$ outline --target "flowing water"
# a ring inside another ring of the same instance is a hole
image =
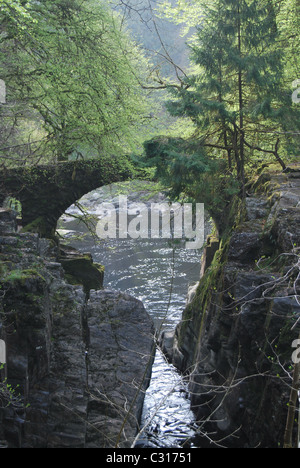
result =
[[[141,300],[152,319],[157,330],[173,330],[179,321],[186,302],[188,287],[199,280],[201,252],[186,249],[183,241],[175,244],[166,239],[109,239],[98,243],[90,234],[83,223],[68,216],[62,216],[59,226],[60,231],[72,246],[83,252],[90,252],[95,262],[105,265],[104,288],[120,290],[128,293]],[[165,448],[187,446],[194,447],[191,441],[195,431],[194,418],[190,408],[189,396],[186,385],[174,367],[167,362],[161,352],[157,349],[150,385],[146,393],[142,421],[145,426],[136,446]],[[117,193],[110,187],[94,191],[84,197],[80,202],[87,214],[96,216],[102,200],[111,201]],[[149,201],[149,192],[145,191],[131,192],[130,199],[142,201],[143,197]],[[150,193],[152,201],[161,201],[165,197],[160,193],[156,194]],[[81,211],[73,205],[66,213],[78,215]],[[82,237],[78,240],[74,235]]]

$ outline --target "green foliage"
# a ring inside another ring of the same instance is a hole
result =
[[[170,87],[171,99],[167,105],[169,112],[175,117],[184,118],[192,122],[195,128],[194,135],[177,147],[177,154],[168,146],[167,153],[151,161],[160,164],[156,175],[165,179],[176,191],[181,190],[196,198],[200,196],[202,201],[208,200],[208,207],[214,214],[222,212],[229,198],[240,190],[242,196],[245,192],[247,177],[259,162],[277,161],[284,170],[288,161],[297,155],[299,150],[299,138],[295,128],[299,129],[299,106],[294,106],[291,97],[291,70],[297,70],[292,64],[295,59],[295,33],[292,29],[298,21],[295,16],[291,19],[283,16],[290,10],[280,2],[269,0],[240,0],[194,1],[179,0],[177,9],[170,8],[170,2],[165,2],[167,15],[187,18],[191,4],[198,13],[198,23],[197,34],[190,46],[192,60],[194,64],[194,72],[185,79],[185,85],[180,88]],[[290,0],[289,7],[293,6],[293,13],[297,13],[296,2]],[[282,47],[283,40],[288,50],[288,55]],[[289,31],[289,40],[283,33]],[[162,167],[162,159],[167,168]]]
[[[10,281],[11,283],[18,282],[22,283],[26,282],[26,280],[34,278],[35,279],[37,278],[42,280],[44,282],[46,281],[44,277],[42,276],[38,270],[34,269],[25,269],[21,270],[17,269],[16,270],[12,270],[3,277],[2,276],[2,281],[9,283]]]
[[[0,407],[2,408],[11,407],[15,409],[22,409],[26,408],[30,406],[29,404],[24,404],[22,395],[19,392],[19,384],[15,388],[8,382],[7,378],[2,379],[4,380],[0,380]],[[4,368],[4,364],[0,364],[0,371]]]
[[[31,2],[30,14],[31,20],[24,31],[7,11],[0,16],[1,27],[4,31],[1,42],[0,59],[0,76],[6,82],[8,106],[3,110],[3,136],[2,147],[11,147],[10,156],[15,159],[24,157],[24,153],[34,160],[54,154],[56,160],[76,159],[97,157],[101,153],[109,154],[131,150],[139,145],[143,134],[142,127],[148,112],[146,97],[140,85],[146,62],[138,47],[131,41],[128,34],[120,28],[120,20],[101,3],[91,0],[85,1],[46,0],[42,2]],[[7,154],[6,150],[2,155],[3,159]]]
[[[0,0],[0,12],[6,15],[11,20],[17,24],[20,29],[25,29],[27,24],[33,20],[30,14],[31,0],[24,1],[20,0],[12,0],[8,1],[4,0]]]
[[[156,167],[156,171],[155,178],[161,181],[166,187],[170,187],[169,197],[179,199],[186,199],[190,201],[199,200],[205,204],[206,208],[215,220],[220,218],[228,203],[232,196],[236,194],[239,190],[237,182],[227,170],[223,160],[216,158],[211,158],[207,153],[199,144],[197,140],[185,140],[180,138],[162,137],[157,137],[144,143],[145,153],[145,160],[148,164]]]

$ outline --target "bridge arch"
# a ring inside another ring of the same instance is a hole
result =
[[[15,197],[22,205],[22,225],[24,231],[37,232],[43,237],[54,238],[58,220],[67,209],[84,195],[89,192],[102,186],[135,178],[145,177],[144,173],[135,168],[129,158],[100,158],[95,160],[64,162],[53,165],[41,165],[9,169],[2,169],[0,177],[0,205],[8,197]]]

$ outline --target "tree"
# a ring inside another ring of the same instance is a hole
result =
[[[196,39],[191,46],[191,54],[196,71],[185,80],[185,85],[181,89],[169,88],[173,99],[168,104],[168,109],[172,115],[191,119],[196,129],[191,142],[194,148],[198,146],[199,159],[207,158],[207,168],[210,160],[226,161],[226,167],[221,163],[222,177],[225,172],[235,177],[238,182],[242,193],[244,193],[246,180],[245,170],[259,158],[274,157],[284,170],[287,164],[282,160],[289,155],[293,146],[296,155],[296,138],[286,126],[293,119],[299,122],[299,111],[292,106],[291,93],[291,83],[286,82],[285,70],[287,66],[282,50],[279,46],[282,36],[278,26],[278,15],[283,13],[271,0],[220,0],[213,2],[204,2],[195,0],[193,4],[202,8]],[[180,1],[179,7],[186,2]],[[173,167],[175,160],[173,156],[172,161]],[[190,160],[186,158],[188,166]]]
[[[30,13],[31,4],[31,0],[24,1],[20,0],[12,0],[8,1],[4,0],[0,0],[0,11],[8,15],[14,22],[18,23],[20,27],[24,28],[27,21],[32,21]]]
[[[142,134],[142,126],[149,114],[146,97],[140,86],[140,81],[146,62],[138,48],[130,39],[128,34],[120,30],[118,17],[101,4],[92,0],[85,2],[61,0],[45,1],[31,4],[30,15],[33,20],[25,30],[19,27],[5,9],[1,14],[1,28],[4,33],[2,41],[1,77],[7,84],[8,100],[9,104],[4,111],[4,130],[5,154],[7,158],[7,147],[24,143],[22,132],[27,125],[26,137],[29,138],[28,133],[34,135],[29,141],[36,140],[43,143],[43,147],[38,149],[39,154],[55,155],[55,159],[65,160],[71,157],[94,157],[101,152],[109,154],[118,151],[124,152],[138,145]],[[33,155],[36,159],[36,147]]]

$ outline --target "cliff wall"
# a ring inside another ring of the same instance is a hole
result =
[[[222,240],[211,237],[204,252],[201,276],[198,286],[184,312],[180,323],[173,334],[161,337],[162,348],[175,366],[187,375],[193,408],[197,418],[199,429],[199,443],[201,447],[266,448],[282,447],[293,375],[292,342],[299,337],[300,325],[300,285],[299,280],[300,228],[300,170],[284,174],[265,170],[248,184],[245,203],[233,200]]]
[[[6,344],[7,362],[0,371],[0,443],[2,447],[15,448],[102,448],[130,446],[138,430],[145,390],[149,384],[154,348],[154,331],[153,324],[141,302],[125,294],[101,288],[102,269],[87,255],[81,257],[72,250],[59,250],[55,244],[34,234],[17,232],[15,217],[11,211],[0,209],[0,337]]]

